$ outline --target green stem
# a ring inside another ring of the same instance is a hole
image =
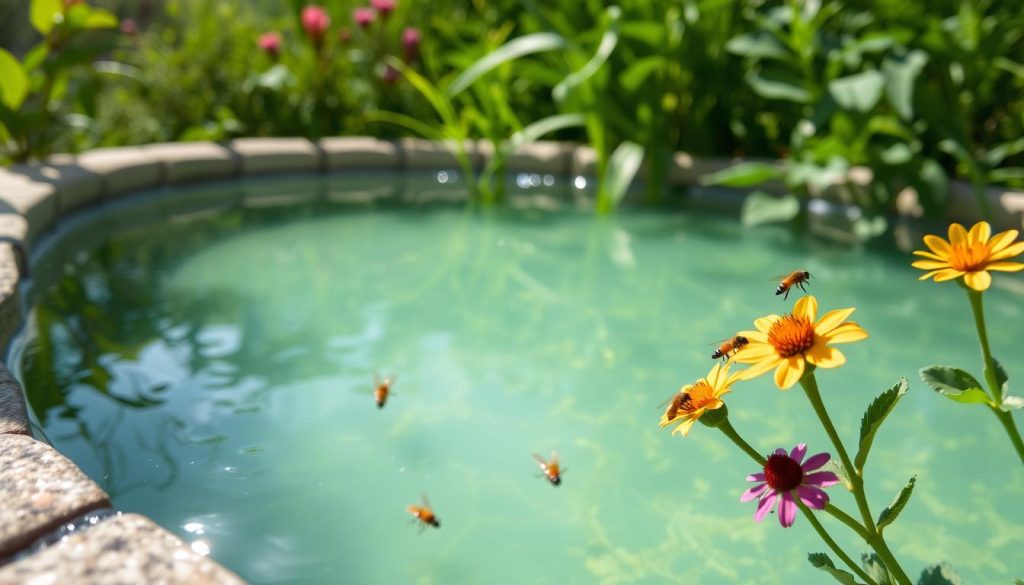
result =
[[[797,497],[795,500],[801,511],[817,532],[822,539],[829,547],[852,571],[869,585],[878,585],[877,582],[864,572],[837,544],[830,536],[811,511]]]
[[[996,378],[996,371],[988,340],[984,314],[982,293],[965,286],[972,310],[981,347],[984,364],[984,376],[989,388],[989,393],[992,400],[990,407],[992,411],[1002,424],[1022,463],[1024,463],[1024,443],[1012,417],[1011,413],[1003,411],[999,407],[1003,398],[1001,389]]]

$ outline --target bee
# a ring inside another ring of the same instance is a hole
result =
[[[803,270],[797,270],[785,275],[780,275],[772,278],[772,280],[781,279],[775,292],[776,296],[785,293],[784,299],[788,299],[788,295],[791,288],[795,286],[799,287],[802,291],[807,292],[803,285],[811,278],[810,272]]]
[[[560,468],[557,453],[552,451],[551,460],[546,460],[538,454],[534,453],[533,457],[539,465],[544,477],[554,486],[560,485],[561,481],[561,475],[565,470]]]
[[[666,420],[670,421],[676,418],[679,410],[692,410],[692,399],[688,392],[681,390],[659,406],[666,406],[665,414]]]
[[[406,510],[414,517],[412,522],[419,522],[419,526],[421,531],[428,525],[438,528],[440,527],[439,520],[434,513],[430,504],[429,500],[424,493],[422,496],[422,505],[409,505]]]
[[[718,343],[718,346],[712,355],[712,359],[723,359],[723,361],[731,355],[735,353],[750,342],[746,337],[740,335],[736,335]]]
[[[390,389],[396,377],[388,377],[381,380],[375,372],[374,377],[374,393],[376,404],[379,409],[383,408],[390,393]]]

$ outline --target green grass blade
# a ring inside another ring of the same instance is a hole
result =
[[[554,33],[536,33],[514,39],[491,52],[475,62],[463,71],[448,87],[445,93],[450,98],[454,97],[469,87],[482,76],[505,63],[510,62],[523,56],[567,47],[568,43],[565,38]]]
[[[437,129],[417,119],[407,115],[388,111],[372,111],[366,114],[368,121],[388,123],[402,127],[420,136],[433,140],[440,140],[444,138],[443,133]]]
[[[610,6],[607,11],[610,19],[609,28],[605,32],[593,57],[581,68],[564,79],[553,89],[552,94],[557,103],[564,101],[570,90],[583,83],[597,73],[609,58],[618,44],[619,32],[619,21],[621,17],[621,10],[616,6]]]
[[[612,211],[623,199],[639,169],[645,153],[644,147],[633,142],[625,141],[618,146],[609,158],[604,178],[599,189],[598,210],[602,212]]]

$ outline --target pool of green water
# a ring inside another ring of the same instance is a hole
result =
[[[711,343],[793,304],[775,296],[771,275],[805,267],[822,310],[852,306],[871,339],[844,346],[847,365],[818,373],[822,393],[842,435],[852,447],[866,404],[904,375],[912,386],[877,438],[865,478],[876,515],[915,474],[918,485],[906,510],[885,535],[911,575],[939,560],[952,561],[967,583],[1008,583],[1024,571],[1024,473],[994,416],[944,400],[918,381],[916,370],[930,363],[956,364],[981,373],[967,298],[957,286],[918,282],[908,255],[883,248],[847,248],[809,240],[784,229],[744,229],[734,219],[670,210],[626,210],[608,219],[569,209],[475,212],[455,205],[394,205],[372,197],[345,198],[343,180],[319,179],[281,184],[279,196],[250,201],[244,185],[218,213],[181,213],[172,221],[118,229],[85,226],[95,243],[35,267],[55,274],[52,285],[36,292],[29,330],[15,350],[31,404],[49,440],[109,492],[117,509],[145,514],[253,583],[461,584],[826,583],[830,578],[806,564],[806,553],[827,550],[804,518],[783,530],[773,515],[760,525],[753,522],[754,505],[738,502],[756,465],[715,430],[697,424],[685,439],[658,428],[660,402],[713,366]],[[735,428],[761,453],[806,441],[810,452],[833,451],[801,391],[777,391],[769,376],[737,385],[726,399]],[[993,348],[1014,381],[1024,379],[1024,278],[1000,273],[986,299]],[[544,482],[531,455],[556,450],[567,470],[559,488]],[[442,527],[420,532],[405,509],[428,494]],[[397,376],[393,397],[377,410],[372,392],[374,374]],[[825,517],[824,526],[852,553],[863,550],[845,527]],[[855,513],[853,498],[839,486],[830,489],[833,503]]]

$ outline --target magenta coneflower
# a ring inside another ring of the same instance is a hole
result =
[[[418,29],[412,27],[404,28],[402,35],[403,53],[404,60],[409,63],[415,61],[419,53],[419,46],[421,42],[421,35]]]
[[[395,9],[397,4],[396,0],[371,0],[370,4],[385,20]]]
[[[274,30],[261,35],[258,40],[258,46],[268,55],[272,58],[276,59],[279,55],[281,49],[282,39],[280,34]]]
[[[304,30],[308,37],[313,41],[318,44],[322,41],[325,34],[330,25],[331,21],[330,17],[324,8],[317,5],[309,5],[304,7],[301,13],[301,23]]]
[[[356,24],[361,28],[365,29],[371,25],[376,17],[376,12],[370,8],[362,7],[354,10],[353,14],[353,18]]]
[[[781,500],[779,507],[779,521],[784,528],[793,525],[798,507],[794,498],[794,492],[807,507],[814,509],[823,509],[829,503],[829,497],[821,488],[827,487],[837,484],[839,480],[835,473],[827,471],[812,472],[818,469],[831,459],[829,453],[819,453],[803,461],[806,451],[806,444],[797,444],[789,454],[781,447],[767,458],[763,472],[753,474],[747,477],[747,481],[760,483],[745,491],[740,498],[741,503],[758,498],[758,504],[754,517],[759,522],[773,509],[777,500]]]

